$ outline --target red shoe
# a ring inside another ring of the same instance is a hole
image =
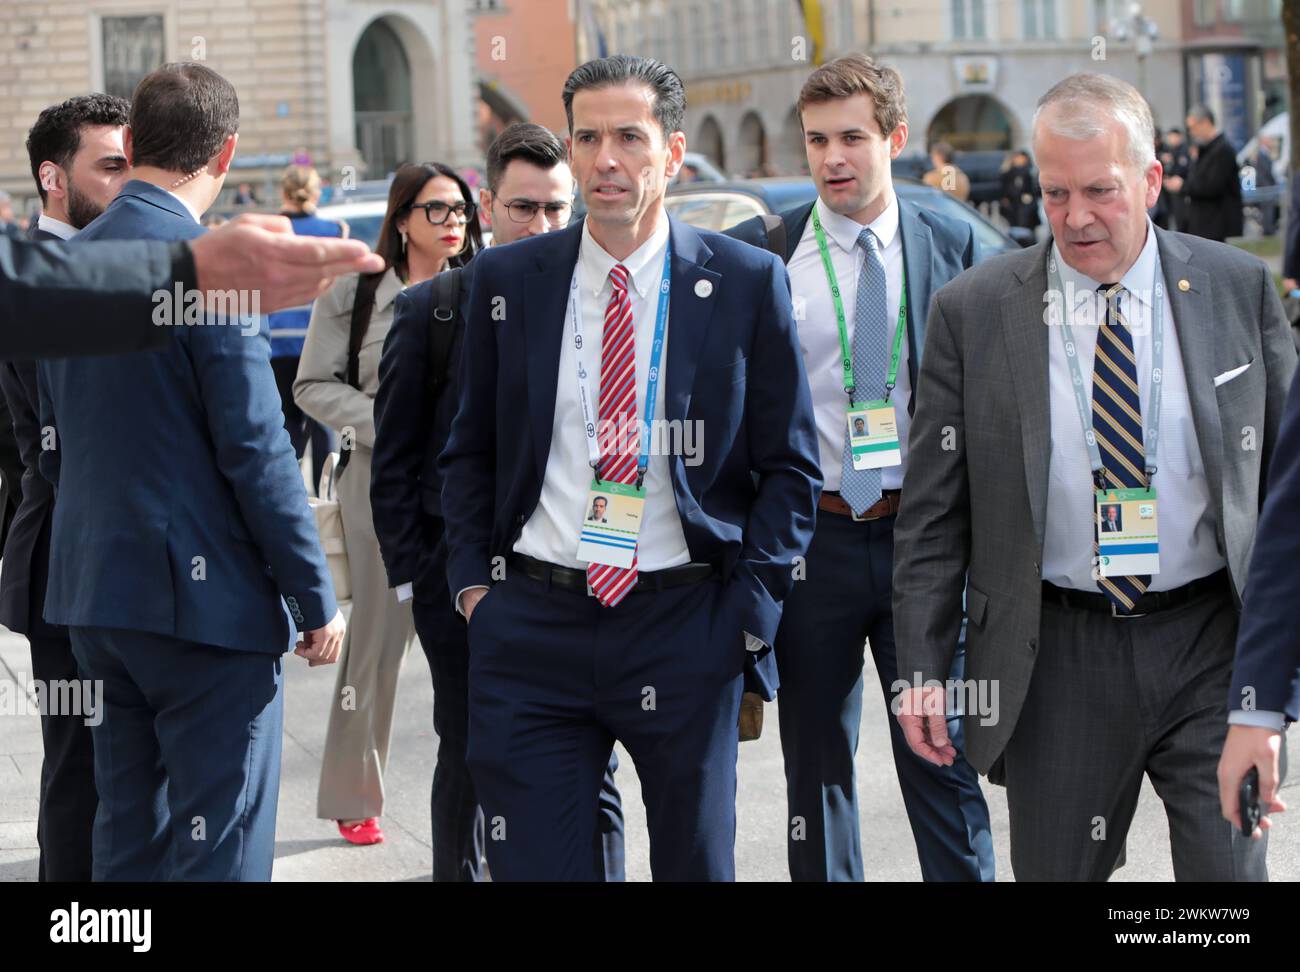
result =
[[[384,839],[384,835],[378,824],[378,819],[373,817],[351,826],[346,826],[342,821],[338,822],[339,832],[344,839],[355,845],[370,845],[382,843]]]

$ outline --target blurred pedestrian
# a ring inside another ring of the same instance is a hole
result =
[[[0,233],[13,239],[22,239],[24,235],[22,225],[16,217],[11,197],[6,191],[0,189]]]
[[[1251,161],[1254,173],[1254,187],[1258,190],[1270,190],[1278,184],[1274,174],[1274,161],[1272,140],[1267,137],[1260,137],[1254,157]],[[1277,226],[1278,204],[1270,200],[1266,200],[1257,204],[1261,227],[1262,236],[1272,236],[1276,232]]]
[[[269,314],[272,366],[281,398],[286,428],[300,462],[310,443],[312,456],[312,471],[309,492],[317,490],[323,471],[326,457],[333,449],[333,439],[330,430],[303,412],[294,399],[293,388],[312,311],[312,304]],[[282,174],[281,183],[282,215],[288,218],[295,234],[329,238],[346,238],[347,228],[339,222],[318,217],[316,211],[321,189],[320,177],[314,168],[292,164]]]
[[[1235,151],[1216,127],[1214,113],[1202,104],[1190,109],[1186,122],[1188,133],[1196,144],[1195,158],[1185,179],[1174,177],[1164,181],[1168,189],[1186,196],[1187,225],[1179,230],[1223,243],[1229,237],[1241,236],[1243,231],[1242,193]]]
[[[317,815],[337,822],[341,835],[352,844],[374,844],[384,840],[379,820],[384,808],[384,784],[399,672],[414,629],[410,602],[400,602],[388,584],[373,521],[370,500],[372,452],[375,433],[374,407],[381,351],[392,323],[395,300],[406,286],[427,280],[448,267],[464,265],[481,247],[481,231],[470,189],[453,169],[438,162],[401,166],[392,182],[377,249],[388,267],[383,272],[345,277],[315,303],[292,393],[302,411],[344,436],[343,468],[336,479],[349,565],[353,604],[329,719],[318,794]]]
[[[960,201],[967,202],[970,195],[970,179],[955,163],[955,151],[949,143],[940,141],[934,144],[930,150],[931,170],[923,175],[923,183],[948,193]]]
[[[1185,233],[1187,223],[1186,198],[1181,192],[1181,181],[1185,179],[1190,169],[1191,157],[1182,130],[1178,128],[1171,128],[1161,137],[1158,157],[1162,164],[1163,179],[1160,197],[1171,224],[1171,228]],[[1170,182],[1175,179],[1180,180],[1173,184],[1179,188],[1171,187]]]
[[[3,571],[0,575],[0,623],[29,639],[33,678],[48,685],[56,681],[76,683],[80,675],[67,629],[42,619],[49,570],[50,536],[54,510],[54,490],[37,470],[42,441],[35,360],[0,364],[0,388],[12,419],[11,430],[21,454],[21,499],[4,545]],[[127,100],[101,93],[72,98],[43,110],[27,136],[26,147],[42,210],[31,237],[36,240],[69,239],[100,215],[127,180],[129,171],[123,148],[123,129],[130,116]],[[98,800],[94,777],[94,753],[91,731],[85,720],[69,712],[41,712],[43,752],[37,834],[40,851],[38,874],[41,881],[90,881],[92,876],[92,833]],[[8,492],[10,473],[7,466],[4,473]]]
[[[1287,222],[1282,273],[1284,291],[1288,294],[1300,288],[1300,178],[1293,171],[1290,183],[1290,205]]]
[[[40,429],[53,431],[56,447],[41,450],[40,470],[57,488],[44,619],[68,626],[79,671],[100,689],[99,723],[92,726],[100,804],[95,822],[95,880],[271,880],[283,726],[283,654],[303,635],[296,652],[314,664],[333,662],[341,643],[343,622],[293,453],[285,437],[265,336],[230,309],[194,322],[189,306],[196,296],[155,304],[149,318],[176,326],[170,345],[154,354],[40,361]],[[234,88],[214,70],[190,62],[162,65],[136,87],[123,148],[135,171],[106,210],[79,239],[201,241],[199,220],[221,191],[237,146],[238,102]]]
[[[236,206],[250,206],[258,204],[258,199],[252,185],[246,182],[243,182],[238,185],[233,201]]]
[[[1019,148],[1008,156],[1001,177],[1001,192],[999,207],[1002,216],[1011,227],[1034,229],[1039,225],[1038,200],[1040,193],[1037,177],[1032,165],[1029,152]]]

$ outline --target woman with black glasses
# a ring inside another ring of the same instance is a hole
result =
[[[318,797],[318,817],[337,821],[341,835],[353,844],[382,843],[383,775],[386,767],[399,670],[413,634],[411,604],[398,602],[387,581],[374,528],[369,498],[379,357],[393,318],[395,298],[408,286],[430,279],[442,270],[466,264],[482,246],[480,226],[469,186],[449,167],[438,162],[401,166],[393,180],[376,250],[388,267],[380,273],[343,277],[315,303],[293,392],[301,410],[339,433],[341,450],[336,483],[349,562],[352,608],[330,712]]]

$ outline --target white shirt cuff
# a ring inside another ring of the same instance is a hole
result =
[[[745,631],[746,647],[749,652],[757,652],[767,647],[763,641]]]
[[[407,582],[396,586],[395,591],[398,603],[403,603],[411,599],[413,595],[413,586],[412,582]]]
[[[458,592],[455,603],[457,612],[463,617],[465,617],[465,613],[463,605],[463,596],[466,592],[474,590],[489,590],[490,588],[484,585],[473,585]]]
[[[1228,720],[1229,725],[1241,725],[1271,729],[1280,732],[1284,730],[1285,724],[1285,713],[1265,710],[1234,710],[1229,713]]]

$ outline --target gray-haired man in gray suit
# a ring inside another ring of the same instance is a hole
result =
[[[1156,229],[1146,216],[1162,184],[1149,107],[1129,84],[1101,75],[1074,75],[1044,94],[1034,120],[1034,147],[1054,242],[990,260],[943,287],[932,301],[910,441],[911,455],[896,531],[894,604],[900,678],[943,679],[966,589],[968,679],[997,683],[1000,710],[989,720],[966,716],[966,755],[975,768],[1008,787],[1013,871],[1019,880],[1105,880],[1118,864],[1145,772],[1169,817],[1175,876],[1181,880],[1266,880],[1265,842],[1243,839],[1219,814],[1215,767],[1229,721],[1227,703],[1239,606],[1272,448],[1296,356],[1270,274],[1262,262],[1229,246]],[[909,689],[900,718],[910,746],[933,763],[951,762],[941,687]],[[1099,531],[1102,503],[1123,503],[1123,533]]]

